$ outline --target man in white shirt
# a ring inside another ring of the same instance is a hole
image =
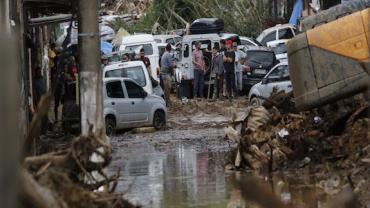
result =
[[[246,53],[245,53],[242,51],[237,49],[237,45],[235,41],[234,45],[235,57],[235,84],[236,88],[238,91],[239,95],[241,95],[243,88],[243,69],[246,57]]]

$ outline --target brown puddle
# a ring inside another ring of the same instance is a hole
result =
[[[114,150],[114,159],[109,170],[112,174],[121,168],[121,176],[116,191],[125,193],[125,198],[135,204],[139,204],[145,207],[228,207],[259,207],[250,202],[245,202],[241,197],[240,190],[233,185],[234,177],[249,177],[248,173],[242,173],[225,171],[224,167],[233,145],[223,139],[223,131],[218,129],[203,129],[201,130],[173,130],[139,135],[127,134],[112,138]],[[311,184],[310,177],[295,177],[290,174],[275,174],[271,187],[280,199],[290,207],[325,207],[326,196]],[[253,187],[249,188],[253,191]]]

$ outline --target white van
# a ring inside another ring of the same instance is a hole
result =
[[[212,48],[216,45],[220,47],[220,42],[223,38],[223,40],[233,40],[237,42],[240,42],[239,36],[235,34],[223,33],[219,34],[214,33],[210,34],[187,35],[183,37],[182,45],[182,49],[180,53],[180,59],[177,65],[177,69],[181,75],[184,80],[190,80],[194,79],[194,74],[192,60],[192,53],[195,48],[195,43],[199,41],[202,43],[201,47],[203,51],[204,59],[205,57],[206,69],[209,71],[210,68],[212,55],[211,54]]]
[[[143,62],[141,61],[130,61],[128,62],[120,62],[109,65],[104,68],[103,77],[104,78],[129,78],[133,80],[137,83],[149,94],[153,94],[153,89],[151,80]]]
[[[114,50],[121,51],[131,51],[132,53],[139,54],[141,48],[144,48],[145,52],[145,54],[149,59],[151,63],[151,75],[155,80],[159,81],[159,77],[158,77],[157,73],[159,70],[159,50],[157,44],[154,39],[153,35],[145,34],[141,34],[139,35],[134,35],[123,37],[120,43],[119,44],[114,46]]]

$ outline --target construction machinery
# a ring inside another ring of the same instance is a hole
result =
[[[354,0],[331,8],[309,17],[305,18],[301,23],[302,33],[297,36],[288,42],[288,58],[291,78],[296,106],[300,110],[306,110],[314,108],[369,90],[370,84],[370,0]]]

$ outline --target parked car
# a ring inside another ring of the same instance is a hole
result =
[[[161,43],[168,44],[168,43],[172,45],[172,46],[176,46],[179,42],[180,44],[182,40],[181,36],[175,35],[154,35],[154,40],[159,44]]]
[[[253,38],[245,37],[241,36],[240,39],[240,45],[249,46],[262,46],[262,44],[257,41],[257,40]]]
[[[139,84],[148,94],[154,94],[158,96],[162,96],[163,94],[163,90],[154,89],[159,87],[158,83],[154,83],[155,86],[152,85],[155,80],[153,82],[149,75],[149,74],[143,62],[141,61],[129,61],[127,62],[120,62],[109,65],[104,68],[103,75],[104,78],[122,78],[124,77],[129,78],[133,80]]]
[[[274,53],[271,49],[265,47],[257,46],[259,47],[253,46],[248,47],[246,46],[242,46],[238,48],[247,54],[246,65],[247,66],[246,71],[243,72],[243,90],[247,92],[252,86],[261,81],[266,74],[275,66],[278,62]]]
[[[268,98],[271,94],[274,88],[278,88],[278,90],[283,90],[287,93],[288,93],[292,91],[292,85],[290,80],[288,63],[287,62],[283,62],[278,64],[262,79],[262,81],[253,86],[250,91],[248,96],[249,104],[255,106],[261,105],[263,101],[260,97]]]
[[[149,95],[140,85],[133,80],[128,78],[107,78],[103,80],[103,93],[104,115],[106,126],[106,131],[108,135],[114,134],[117,129],[122,129],[144,127],[153,127],[157,130],[163,130],[166,126],[167,110],[165,101],[161,97],[153,95]]]
[[[288,24],[282,24],[284,25],[279,24],[275,26],[267,29],[262,32],[257,38],[257,41],[261,43],[263,46],[267,46],[267,43],[272,41],[284,39],[290,39],[294,37],[298,33],[295,27],[295,26]]]
[[[128,51],[131,53],[139,54],[141,48],[142,49],[143,48],[145,52],[145,57],[146,55],[149,59],[151,63],[151,75],[155,80],[159,81],[159,77],[158,77],[157,73],[159,70],[159,51],[158,47],[157,42],[155,42],[153,35],[145,34],[141,34],[139,35],[134,35],[123,37],[120,43],[116,44],[114,47],[114,51]]]
[[[278,40],[269,42],[267,45],[267,46],[273,50],[276,56],[276,59],[280,62],[287,62],[288,60],[287,48],[286,43],[289,41],[286,39],[281,39],[283,40]]]

